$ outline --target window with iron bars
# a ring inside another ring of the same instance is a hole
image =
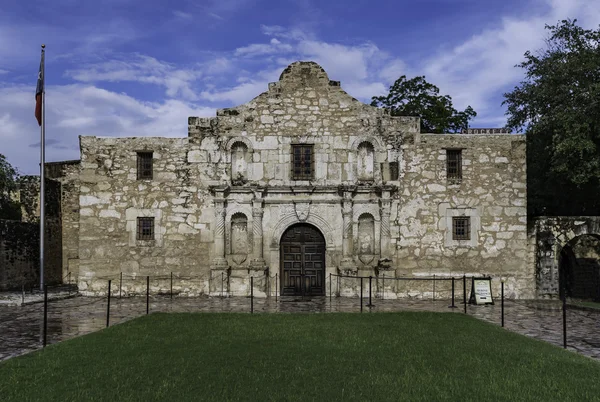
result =
[[[470,217],[452,217],[452,230],[453,240],[470,240]]]
[[[446,149],[447,163],[447,176],[448,180],[453,181],[460,181],[462,178],[462,150],[458,149]]]
[[[137,240],[154,240],[154,217],[137,217]]]
[[[153,152],[137,152],[137,180],[144,179],[153,179]]]
[[[301,144],[303,145],[292,145],[291,172],[292,180],[312,180],[314,175],[314,166],[313,145]]]

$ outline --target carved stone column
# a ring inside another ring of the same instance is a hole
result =
[[[346,270],[354,268],[353,253],[352,222],[353,207],[350,192],[345,192],[342,204],[343,231],[342,235],[342,253],[341,268]]]
[[[382,197],[380,201],[380,214],[381,218],[380,229],[380,259],[390,258],[390,254],[389,251],[391,239],[390,227],[391,205],[391,200],[389,191],[382,191]]]
[[[262,205],[262,199],[255,199],[253,202],[252,214],[253,218],[253,259],[251,264],[254,269],[264,268],[266,264],[263,255],[263,217],[264,211]]]
[[[213,261],[213,268],[226,268],[228,264],[225,258],[225,217],[226,215],[225,198],[215,198],[215,202],[216,222],[214,236],[215,257]]]

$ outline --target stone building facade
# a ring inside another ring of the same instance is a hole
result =
[[[506,277],[508,297],[534,297],[535,271],[527,239],[525,136],[484,130],[459,134],[421,134],[417,117],[391,117],[388,112],[359,102],[343,91],[338,81],[332,81],[318,64],[298,61],[285,68],[278,82],[269,84],[268,90],[242,106],[218,110],[216,118],[189,117],[187,138],[138,137],[130,138],[80,136],[81,163],[63,178],[78,197],[78,209],[71,207],[62,238],[79,241],[71,245],[67,269],[77,270],[79,290],[86,295],[106,293],[107,279],[143,277],[164,278],[174,273],[176,291],[186,294],[219,294],[248,295],[250,277],[254,277],[254,295],[328,294],[330,275],[375,276],[378,291],[385,289],[387,297],[431,297],[431,283],[415,281],[394,281],[393,277],[447,277],[477,274]],[[345,279],[332,287],[337,294],[358,295],[358,281]],[[145,281],[131,281],[123,288],[144,289]]]

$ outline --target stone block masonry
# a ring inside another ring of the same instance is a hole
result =
[[[283,71],[279,81],[269,85],[268,90],[242,106],[217,111],[216,118],[188,118],[188,138],[140,137],[132,138],[80,137],[81,162],[70,183],[78,198],[78,225],[70,224],[71,233],[78,233],[78,248],[68,247],[79,269],[78,284],[84,294],[104,293],[107,280],[121,275],[162,276],[174,274],[199,278],[190,293],[220,294],[222,282],[211,279],[226,277],[226,294],[249,294],[249,276],[257,278],[254,295],[308,291],[324,295],[329,274],[388,276],[441,276],[481,274],[507,277],[508,291],[514,297],[530,297],[535,290],[535,275],[527,266],[527,241],[525,143],[523,136],[506,134],[420,134],[418,117],[393,117],[385,110],[365,105],[350,96],[314,62],[295,62]],[[429,297],[417,283],[414,289],[389,289],[399,297]],[[143,167],[150,163],[151,174],[144,179]],[[356,288],[349,285],[346,294],[356,294]],[[448,178],[449,166],[456,170]],[[149,154],[150,162],[139,161]]]

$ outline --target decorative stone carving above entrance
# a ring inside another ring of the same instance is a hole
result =
[[[298,216],[299,221],[304,222],[306,221],[309,215],[310,211],[310,202],[294,202],[295,210],[297,218]]]

